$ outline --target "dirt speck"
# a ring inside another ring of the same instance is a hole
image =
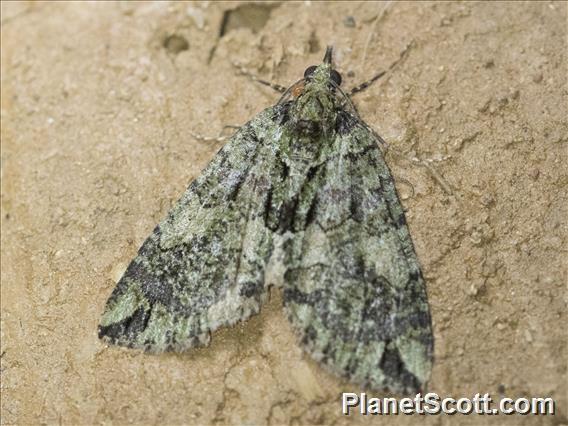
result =
[[[233,30],[240,28],[248,28],[254,33],[258,33],[265,26],[269,19],[272,11],[279,4],[272,4],[253,3],[237,6],[236,8],[227,10],[224,12],[220,32],[221,37]]]
[[[182,36],[175,34],[173,34],[166,37],[163,42],[163,46],[169,53],[176,54],[189,49],[189,44],[187,40]]]

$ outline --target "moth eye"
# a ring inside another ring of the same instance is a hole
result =
[[[342,78],[340,74],[336,71],[332,69],[331,72],[330,76],[334,83],[338,86],[340,86],[342,81]]]
[[[312,75],[318,66],[312,65],[305,70],[304,74],[304,78],[306,78]]]

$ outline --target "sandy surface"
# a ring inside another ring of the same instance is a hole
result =
[[[233,3],[2,3],[2,317],[1,355],[2,424],[58,423],[271,424],[364,424],[563,425],[568,424],[566,373],[567,189],[567,3],[392,3],[381,16],[384,3],[296,3],[244,6]],[[354,99],[363,118],[403,155],[387,156],[408,212],[408,221],[427,280],[435,333],[435,364],[430,389],[444,396],[459,397],[488,392],[494,397],[551,396],[557,400],[556,416],[456,416],[368,418],[340,415],[340,392],[360,390],[331,376],[302,353],[281,310],[281,295],[276,291],[260,315],[243,324],[214,333],[211,346],[181,355],[151,356],[102,344],[95,333],[107,296],[144,239],[221,145],[194,140],[190,130],[213,136],[226,124],[240,124],[277,100],[277,94],[238,75],[230,63],[237,59],[255,73],[282,84],[294,83],[308,65],[319,62],[327,43],[336,45],[336,62],[348,88],[389,65],[412,39],[415,43],[401,67]],[[430,170],[409,160],[413,155],[430,162]]]

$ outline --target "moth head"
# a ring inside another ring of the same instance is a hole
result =
[[[304,73],[304,80],[307,82],[312,82],[316,84],[322,84],[331,83],[332,85],[337,87],[341,85],[342,79],[341,75],[333,68],[332,57],[333,47],[328,46],[325,53],[322,64],[317,66],[313,65],[307,68]]]
[[[293,98],[293,109],[291,114],[297,130],[305,134],[313,135],[330,130],[326,127],[333,126],[338,108],[343,108],[351,103],[340,87],[343,78],[333,67],[332,56],[333,50],[330,45],[326,50],[322,63],[318,65],[312,65],[306,69],[302,78],[287,89],[279,101],[280,105]]]
[[[302,134],[314,136],[323,132],[331,131],[334,127],[336,113],[341,101],[337,98],[345,96],[339,87],[341,83],[341,75],[333,68],[332,59],[332,48],[328,47],[321,65],[312,65],[305,70],[303,78],[289,89],[289,93],[294,97],[294,103],[291,115],[295,124],[295,130]]]

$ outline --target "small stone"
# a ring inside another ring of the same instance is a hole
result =
[[[343,19],[343,24],[346,26],[344,27],[353,28],[357,25],[353,16],[347,16]]]
[[[538,180],[538,179],[540,175],[540,170],[538,169],[532,169],[529,173],[530,178],[535,181]]]
[[[486,207],[487,207],[491,206],[494,202],[494,199],[490,194],[486,193],[484,194],[483,194],[480,201],[482,202],[480,203]]]
[[[205,26],[205,18],[204,14],[202,10],[192,6],[188,6],[186,10],[186,14],[193,19],[194,22],[198,29],[202,30]]]
[[[185,38],[177,34],[173,34],[165,38],[163,45],[169,53],[176,54],[180,53],[182,51],[188,50],[189,44]]]

